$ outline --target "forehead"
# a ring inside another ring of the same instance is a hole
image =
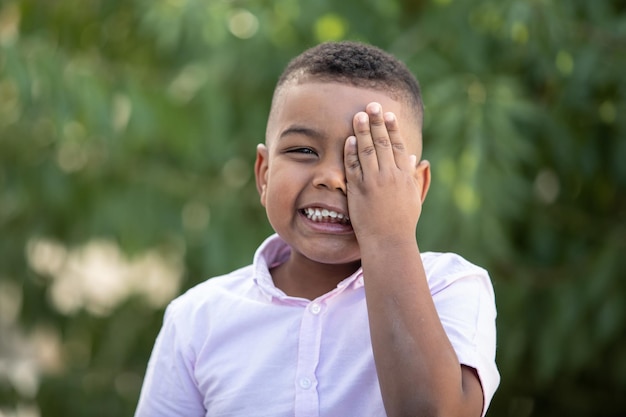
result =
[[[343,129],[342,136],[346,137],[352,134],[352,119],[357,112],[364,110],[367,104],[374,101],[381,104],[384,112],[394,112],[399,120],[401,130],[413,136],[421,130],[416,123],[412,107],[407,102],[380,90],[361,87],[335,82],[312,81],[306,82],[283,84],[275,94],[267,126],[266,139],[268,143],[280,135],[281,131],[293,124],[302,124],[322,130],[336,130]]]

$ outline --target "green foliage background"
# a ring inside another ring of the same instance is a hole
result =
[[[167,300],[150,300],[150,291],[128,290],[113,301],[96,301],[107,292],[107,265],[92,265],[79,279],[105,274],[105,281],[94,281],[95,294],[81,298],[79,281],[71,281],[73,307],[59,301],[68,291],[55,293],[60,271],[70,271],[89,246],[126,266],[155,253],[175,266],[169,276],[182,278],[166,299],[205,279],[249,263],[255,247],[271,232],[257,198],[252,173],[255,144],[262,141],[272,88],[286,62],[305,48],[328,39],[358,39],[378,45],[402,58],[420,79],[426,104],[425,157],[432,162],[434,180],[417,233],[422,249],[457,252],[491,270],[498,303],[498,362],[503,380],[490,409],[489,416],[622,416],[626,407],[626,108],[626,3],[622,0],[421,0],[347,0],[343,1],[251,0],[1,0],[0,9],[0,416],[132,416],[145,367]],[[138,283],[151,281],[148,274],[139,273]]]

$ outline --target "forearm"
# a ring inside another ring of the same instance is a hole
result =
[[[430,182],[430,164],[426,161],[418,162],[420,149],[402,138],[396,116],[392,113],[383,113],[380,104],[374,102],[367,105],[364,112],[357,113],[352,121],[355,136],[347,138],[344,149],[349,214],[358,241],[363,269],[373,351],[384,403],[389,416],[416,416],[477,417],[481,414],[482,394],[480,383],[474,373],[461,365],[441,323],[430,292],[414,234],[421,212],[421,207]],[[421,132],[413,131],[408,137],[421,138]]]
[[[373,350],[385,407],[389,416],[444,415],[448,417],[457,416],[480,416],[482,395],[476,395],[476,377],[468,371],[463,371],[461,366],[439,319],[428,285],[417,244],[414,238],[391,243],[381,241],[361,242],[361,252]]]

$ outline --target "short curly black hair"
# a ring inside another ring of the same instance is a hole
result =
[[[423,105],[420,87],[417,80],[404,63],[392,55],[375,46],[351,41],[322,43],[305,51],[290,62],[285,69],[277,82],[276,91],[283,85],[311,80],[346,83],[358,87],[368,88],[385,92],[395,99],[403,99],[416,110],[416,119],[421,127],[423,118]]]

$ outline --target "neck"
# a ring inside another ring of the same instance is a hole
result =
[[[338,265],[318,263],[292,252],[288,260],[270,271],[275,285],[289,296],[303,298],[311,300],[315,299],[333,290],[344,279],[356,272],[361,265],[360,260],[351,263]]]

